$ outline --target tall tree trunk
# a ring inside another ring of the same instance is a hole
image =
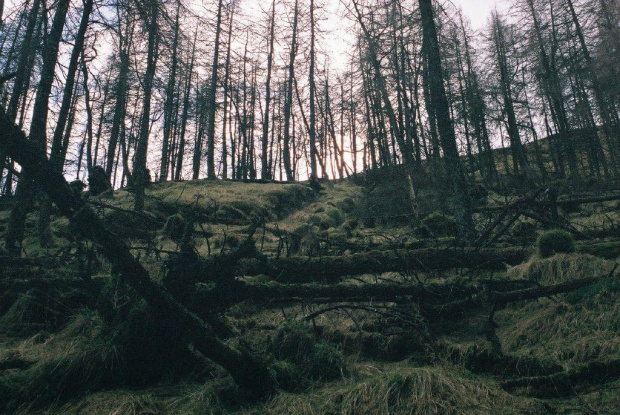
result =
[[[171,50],[171,55],[170,70],[165,92],[166,98],[164,105],[163,138],[162,142],[159,180],[163,182],[167,180],[169,169],[169,164],[170,158],[169,154],[170,150],[169,146],[173,131],[173,125],[175,122],[177,115],[174,110],[175,106],[176,92],[176,83],[178,63],[178,55],[179,31],[180,30],[179,21],[181,2],[177,2],[177,8],[175,17],[174,32]]]
[[[33,110],[29,136],[30,140],[43,151],[46,151],[47,143],[47,122],[49,102],[62,34],[69,6],[70,0],[58,0],[51,29],[47,40],[43,58],[40,81],[38,87]],[[11,255],[19,256],[21,252],[21,245],[24,235],[26,217],[32,208],[33,201],[36,191],[33,181],[36,173],[23,169],[16,193],[18,199],[11,213],[6,239],[6,249]],[[41,240],[45,239],[44,230],[39,229]]]
[[[223,93],[224,97],[223,108],[222,142],[222,178],[226,180],[228,173],[228,164],[227,157],[228,159],[227,142],[227,127],[228,118],[230,115],[230,111],[228,111],[228,101],[230,85],[230,76],[232,37],[233,25],[234,7],[231,7],[229,13],[228,37],[227,42],[227,49],[225,63],[225,71],[223,83]],[[234,151],[234,146],[232,146],[232,151]]]
[[[521,141],[517,119],[515,114],[513,94],[512,89],[511,69],[509,66],[507,53],[508,41],[504,32],[505,28],[504,22],[500,20],[499,14],[494,13],[493,18],[493,29],[496,63],[500,76],[501,93],[504,105],[504,110],[507,120],[507,130],[512,154],[513,166],[515,173],[526,171],[528,167],[524,149]]]
[[[85,0],[79,28],[74,41],[74,46],[71,54],[66,76],[66,80],[64,88],[62,101],[55,127],[53,136],[51,149],[50,162],[57,171],[62,172],[65,159],[62,149],[62,141],[71,105],[79,59],[83,51],[86,31],[88,27],[91,13],[93,8],[94,0]],[[47,246],[51,241],[52,237],[50,228],[51,212],[51,201],[49,197],[43,195],[38,223],[39,232],[42,246]],[[92,153],[87,152],[87,162],[91,163],[92,157]],[[89,110],[89,126],[92,127],[92,115]],[[89,137],[93,138],[91,128]],[[88,80],[85,79],[85,86]],[[88,143],[92,145],[92,140]]]
[[[436,114],[438,131],[441,140],[448,177],[453,189],[455,197],[455,216],[460,236],[466,238],[472,237],[475,233],[472,217],[472,208],[467,186],[465,175],[459,156],[454,129],[450,116],[449,107],[443,82],[443,73],[439,47],[431,0],[419,0],[424,40],[424,44],[428,58],[429,71],[427,73],[433,107],[429,110]]]
[[[283,149],[283,163],[287,181],[294,181],[294,176],[291,164],[291,157],[290,148],[291,136],[290,132],[291,124],[291,114],[293,103],[293,83],[295,62],[297,50],[297,30],[299,9],[298,4],[298,0],[295,0],[295,3],[293,15],[292,36],[289,56],[288,71],[286,82],[286,94],[284,106],[284,126]]]
[[[32,56],[36,53],[34,32],[37,24],[41,0],[34,0],[29,12],[24,35],[15,72],[15,77],[10,100],[7,109],[8,116],[12,121],[16,120],[20,99],[24,96],[27,89],[26,86],[30,77],[32,65],[28,63],[33,61]],[[13,161],[8,162],[4,154],[0,150],[0,181],[6,165],[7,173],[3,191],[7,194],[11,192],[13,185]],[[9,66],[8,63],[3,75],[8,75]],[[14,45],[16,42],[19,31],[17,31],[13,40]],[[3,96],[2,105],[4,105],[6,96]],[[11,49],[8,58],[10,59],[13,49]],[[28,1],[24,6],[28,7]]]
[[[269,46],[267,65],[267,72],[265,88],[265,102],[262,131],[261,174],[261,179],[269,180],[272,178],[268,160],[269,146],[269,130],[270,114],[271,92],[271,82],[274,50],[275,30],[275,8],[276,4],[275,0],[272,0],[272,8],[270,21]]]
[[[146,184],[149,180],[149,173],[147,167],[148,143],[149,139],[151,103],[153,84],[155,74],[158,55],[158,44],[159,40],[158,27],[159,1],[153,0],[150,3],[148,30],[148,38],[147,67],[143,83],[144,87],[144,97],[138,142],[135,155],[134,174],[134,186],[135,190],[134,209],[137,212],[142,212],[144,207],[144,197]]]
[[[123,34],[123,28],[119,27],[119,52],[120,67],[114,94],[116,98],[112,123],[108,145],[106,166],[105,170],[109,180],[112,179],[112,172],[115,161],[116,147],[118,143],[125,121],[127,109],[127,97],[128,81],[130,62],[130,49],[132,44],[133,34],[133,24],[128,17],[125,29],[125,34]]]
[[[562,159],[565,154],[570,172],[574,176],[579,176],[579,171],[575,152],[570,134],[570,126],[567,114],[561,87],[557,71],[552,65],[550,58],[545,48],[545,42],[542,36],[542,29],[533,0],[527,0],[533,22],[539,51],[539,55],[542,67],[542,84],[543,90],[549,102],[549,107],[561,141],[562,151]],[[555,25],[555,18],[552,10],[552,26]],[[557,30],[553,26],[552,30]]]
[[[309,79],[309,100],[310,105],[309,124],[309,131],[308,131],[310,142],[310,180],[313,182],[317,181],[318,177],[317,157],[316,138],[316,120],[315,97],[316,92],[315,75],[315,29],[314,0],[310,0],[310,29],[311,33],[310,42],[310,56]]]
[[[210,180],[216,178],[214,151],[215,153],[215,147],[216,101],[218,81],[219,47],[221,31],[222,13],[223,0],[218,0],[217,18],[212,68],[211,79],[208,98],[208,112],[207,145],[207,176]]]
[[[574,7],[573,0],[565,0],[568,5],[578,38],[580,47],[586,63],[586,72],[590,82],[598,108],[603,125],[603,131],[608,139],[620,144],[620,126],[618,123],[618,114],[610,106],[609,99],[603,88],[599,79],[596,73],[596,68],[587,45],[580,21]],[[616,150],[615,146],[609,146],[608,150],[612,161],[612,165],[615,171]],[[594,134],[593,139],[598,137]]]

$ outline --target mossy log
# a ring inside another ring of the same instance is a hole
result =
[[[565,371],[545,376],[527,377],[504,381],[500,385],[506,390],[513,390],[519,388],[527,388],[526,394],[532,396],[541,398],[562,397],[570,396],[575,394],[575,388],[579,386],[585,386],[601,384],[620,378],[620,359],[609,361],[592,361],[584,365]]]
[[[510,204],[493,206],[486,206],[475,208],[474,211],[479,213],[484,212],[502,211],[520,208],[530,208],[534,204],[539,207],[550,207],[554,206],[561,207],[572,206],[595,203],[600,203],[620,200],[620,194],[613,194],[611,195],[587,197],[571,199],[562,199],[553,201],[543,200],[538,200],[534,197],[526,197],[518,199]],[[534,195],[537,196],[540,192]]]
[[[292,302],[309,301],[317,303],[382,301],[391,302],[418,302],[424,300],[435,302],[447,302],[453,299],[466,297],[475,294],[475,289],[473,285],[467,285],[451,284],[426,286],[419,284],[365,284],[361,285],[343,284],[322,285],[312,284],[279,284],[274,282],[263,284],[234,281],[213,286],[198,284],[194,304],[196,310],[207,309],[211,306],[224,308],[248,300],[263,302]]]
[[[263,302],[291,302],[308,301],[324,303],[345,302],[361,302],[380,301],[402,303],[415,302],[420,303],[424,312],[438,317],[460,312],[465,310],[486,307],[500,308],[510,303],[536,299],[570,292],[594,284],[610,276],[605,276],[585,278],[548,286],[538,286],[532,281],[492,281],[487,284],[483,282],[427,285],[417,284],[364,284],[360,285],[346,284],[321,285],[315,284],[281,284],[274,282],[263,284],[245,282],[237,280],[214,285],[198,284],[193,300],[193,309],[201,314],[214,307],[225,308],[247,300]]]
[[[605,279],[613,277],[616,267],[609,274],[601,276],[584,278],[547,286],[537,286],[520,289],[502,291],[483,286],[475,295],[455,301],[451,303],[446,303],[440,306],[430,305],[426,307],[427,312],[432,313],[433,316],[437,317],[445,315],[450,315],[472,309],[478,308],[483,305],[496,310],[502,308],[511,303],[522,301],[533,300],[546,297],[550,297],[554,295],[570,293],[584,287],[591,286]]]
[[[347,276],[388,272],[446,270],[458,268],[471,268],[489,270],[505,270],[507,265],[516,265],[522,263],[530,253],[521,248],[479,249],[467,248],[438,250],[430,249],[406,250],[372,251],[344,256],[270,258],[255,256],[256,261],[245,263],[237,270],[227,257],[213,257],[204,263],[203,274],[197,278],[201,281],[219,281],[235,275],[265,275],[275,281],[282,283],[308,283],[312,282],[331,283],[337,282]]]
[[[238,384],[247,388],[259,396],[269,396],[275,389],[273,381],[265,366],[248,353],[230,347],[215,336],[212,328],[172,297],[165,288],[151,279],[148,272],[130,252],[126,244],[109,231],[99,217],[79,196],[74,194],[62,174],[55,171],[49,162],[44,151],[26,139],[25,134],[0,110],[0,151],[9,156],[23,167],[36,174],[38,184],[50,197],[63,215],[67,217],[85,237],[92,239],[112,265],[115,272],[122,274],[126,282],[154,308],[167,315],[187,332],[187,338],[197,351],[224,367]]]

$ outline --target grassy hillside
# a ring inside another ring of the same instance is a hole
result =
[[[539,256],[534,241],[550,227],[522,214],[483,251],[509,262],[501,267],[487,263],[447,267],[432,263],[433,254],[457,258],[479,254],[457,246],[450,211],[433,189],[432,179],[419,188],[419,211],[410,215],[405,182],[397,177],[323,183],[319,191],[304,184],[246,183],[223,181],[193,181],[150,185],[144,215],[132,213],[133,195],[125,189],[89,202],[119,239],[124,239],[154,280],[162,283],[186,306],[213,326],[217,337],[240,350],[250,350],[267,366],[279,389],[275,396],[259,402],[234,383],[225,371],[185,344],[185,335],[167,315],[149,307],[110,266],[89,240],[81,240],[66,218],[53,218],[54,245],[44,248],[38,245],[35,216],[29,219],[22,260],[0,257],[0,403],[0,413],[190,414],[197,413],[279,414],[576,413],[614,413],[620,405],[620,285],[614,265],[619,256],[617,200],[570,204],[564,202],[605,196],[599,192],[571,194],[569,185],[561,189],[559,211],[562,227],[573,229],[575,251]],[[481,233],[491,225],[502,208],[523,196],[497,189],[479,196],[476,220]],[[499,304],[494,296],[610,275],[563,294]],[[291,284],[294,275],[309,274],[318,266],[347,269],[328,282],[318,275],[305,275],[305,284]],[[0,231],[5,231],[10,209],[10,201],[1,201]],[[351,271],[361,261],[382,272]],[[373,261],[385,261],[387,267],[374,267]]]

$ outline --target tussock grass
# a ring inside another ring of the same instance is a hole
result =
[[[518,399],[489,384],[457,374],[453,369],[449,370],[438,367],[425,367],[421,368],[392,368],[389,372],[372,376],[344,386],[336,385],[302,395],[282,394],[267,406],[265,413],[270,414],[294,413],[299,414],[375,414],[379,415],[420,414],[507,413],[542,412],[541,405],[532,400]]]
[[[573,306],[562,304],[551,304],[547,301],[531,304],[521,309],[518,315],[507,315],[505,311],[497,320],[502,328],[498,333],[506,350],[511,352],[536,356],[542,359],[551,359],[559,363],[572,365],[586,362],[591,359],[605,360],[620,357],[620,295],[615,292],[615,304],[595,304],[591,301]]]
[[[315,383],[333,380],[343,376],[347,371],[344,357],[334,346],[325,341],[316,339],[306,326],[289,320],[282,323],[270,347],[270,351],[278,360],[271,367],[273,373],[282,388],[286,390],[302,390]]]
[[[527,355],[498,354],[493,352],[490,348],[483,343],[478,342],[474,343],[459,343],[445,342],[441,345],[441,351],[440,356],[447,361],[465,368],[473,373],[490,374],[501,377],[519,377],[542,376],[562,371],[562,367],[548,359],[541,359],[535,356]]]
[[[541,258],[537,256],[533,256],[529,261],[511,268],[507,272],[508,277],[514,279],[530,279],[544,285],[555,284],[581,278],[601,276],[611,272],[614,263],[591,255],[583,254],[557,254],[548,258]]]
[[[0,401],[5,402],[9,411],[20,410],[28,411],[51,403],[58,402],[107,386],[112,386],[118,374],[119,362],[118,350],[108,338],[101,335],[102,322],[94,313],[86,313],[76,317],[65,329],[46,339],[38,339],[32,338],[22,344],[18,350],[25,357],[36,362],[26,370],[13,373],[0,377]]]
[[[514,304],[498,314],[496,320],[500,327],[498,334],[506,351],[523,355],[530,355],[545,360],[549,360],[565,365],[581,364],[591,359],[605,360],[620,357],[620,284],[614,279],[606,279],[595,285],[583,288],[554,300],[543,299],[523,305]],[[534,257],[527,262],[508,270],[508,277],[531,279],[545,285],[555,284],[570,280],[604,275],[610,272],[613,267],[613,262],[583,254],[559,254],[552,257],[543,259]]]

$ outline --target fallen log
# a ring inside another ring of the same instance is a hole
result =
[[[610,273],[602,276],[582,278],[553,285],[530,287],[511,291],[501,292],[496,289],[491,290],[484,286],[476,295],[439,306],[430,305],[425,308],[435,316],[458,313],[485,305],[495,310],[500,309],[511,303],[520,301],[533,300],[571,292],[581,288],[596,284],[605,279],[612,278],[618,265],[616,264]]]
[[[551,206],[564,207],[571,206],[594,203],[600,203],[620,200],[620,194],[615,194],[613,195],[597,196],[577,198],[575,199],[562,199],[554,201],[545,201],[535,200],[530,197],[519,199],[509,204],[492,206],[486,206],[475,208],[474,212],[479,213],[486,212],[510,210],[521,206],[526,207],[531,207],[532,202],[539,206],[547,207]]]
[[[287,258],[270,258],[259,253],[249,241],[244,241],[237,251],[227,254],[210,257],[202,261],[198,274],[191,277],[200,282],[226,282],[237,276],[249,276],[264,275],[279,283],[336,283],[348,276],[389,272],[422,271],[442,271],[462,268],[503,271],[508,266],[518,265],[526,260],[534,251],[530,248],[517,247],[503,248],[442,248],[374,250],[343,256],[331,256],[315,257],[295,256]],[[620,242],[577,245],[577,252],[590,254],[610,259],[616,258],[620,253]],[[243,259],[250,261],[239,261]]]
[[[280,283],[308,283],[313,282],[334,283],[347,276],[388,272],[446,270],[460,268],[466,268],[490,270],[505,270],[507,265],[516,265],[522,263],[531,253],[522,248],[481,249],[467,248],[438,250],[429,248],[428,249],[379,251],[372,251],[344,256],[271,258],[255,256],[256,261],[243,263],[241,267],[236,268],[227,257],[211,257],[203,263],[203,275],[197,277],[199,281],[220,281],[235,275],[244,275],[249,276],[262,274]]]
[[[584,287],[595,284],[613,275],[613,270],[610,274],[597,277],[590,277],[548,286],[538,286],[534,281],[501,281],[423,285],[419,284],[338,284],[326,285],[310,284],[248,283],[238,280],[218,284],[214,286],[207,284],[197,284],[196,292],[193,298],[193,309],[202,314],[210,308],[225,308],[244,301],[250,300],[260,302],[297,302],[308,301],[320,303],[350,302],[385,302],[406,303],[415,302],[420,303],[425,313],[437,316],[456,313],[482,307],[494,307],[498,309],[510,303],[536,299],[571,292]]]
[[[519,388],[527,388],[526,394],[532,396],[542,398],[561,397],[572,396],[575,392],[575,387],[602,384],[620,378],[620,360],[605,361],[593,361],[581,366],[565,371],[545,376],[525,377],[501,382],[502,388],[506,390],[513,390]]]
[[[423,300],[432,301],[449,301],[454,298],[466,297],[474,294],[476,289],[473,285],[450,284],[425,286],[420,284],[365,284],[361,285],[341,284],[324,285],[308,284],[279,284],[274,282],[265,284],[247,283],[240,281],[234,281],[213,286],[198,284],[194,299],[194,309],[198,311],[204,309],[203,305],[214,306],[225,308],[247,300],[262,302],[296,302],[309,301],[319,303],[350,302],[419,302]]]
[[[236,383],[247,388],[260,397],[269,396],[274,390],[274,383],[266,367],[248,353],[230,347],[215,336],[211,327],[173,298],[165,288],[151,279],[149,273],[131,254],[126,244],[106,229],[105,225],[91,208],[79,196],[74,193],[62,175],[53,169],[42,150],[28,141],[24,133],[6,116],[0,107],[0,151],[9,156],[24,168],[36,173],[37,181],[43,190],[47,193],[63,215],[67,217],[84,236],[93,240],[112,265],[113,270],[122,275],[127,283],[155,309],[166,314],[187,332],[187,338],[196,350],[223,367],[230,373]]]

